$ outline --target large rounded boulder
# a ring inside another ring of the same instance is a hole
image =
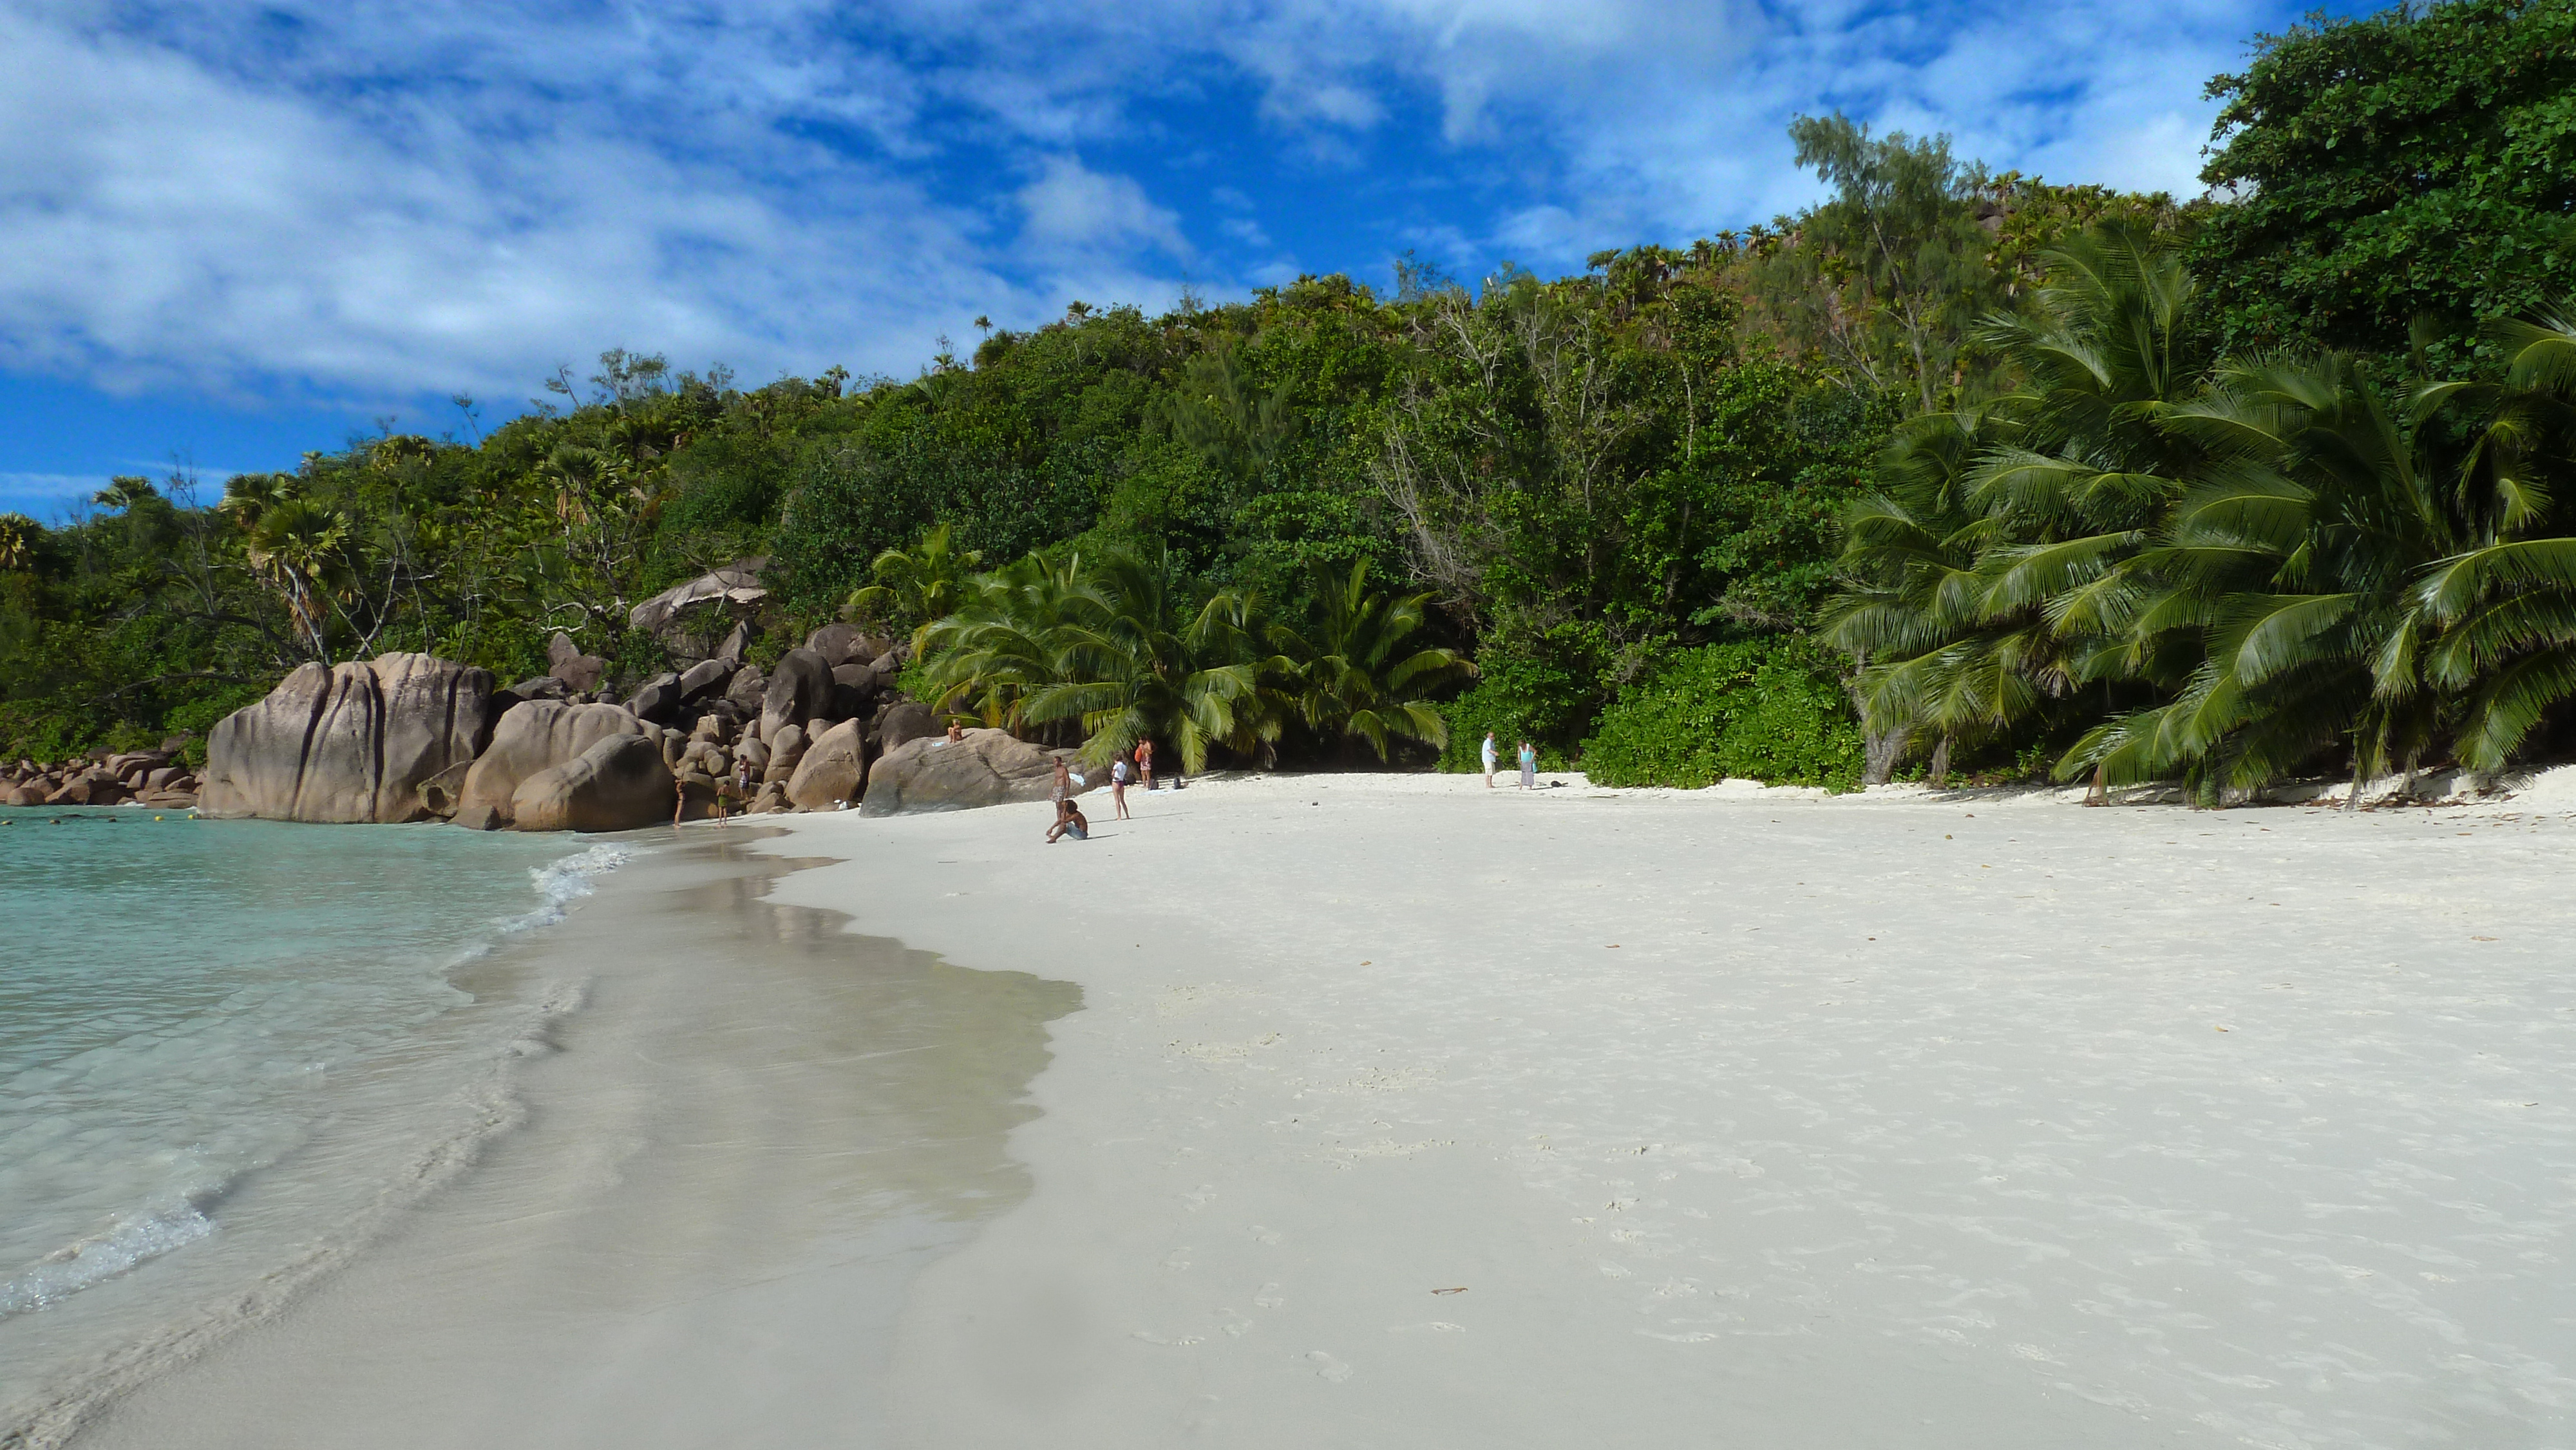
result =
[[[596,741],[572,760],[546,768],[520,782],[512,795],[511,812],[516,828],[522,831],[566,831],[595,832],[633,829],[671,819],[676,801],[674,777],[664,762],[657,740],[638,734],[618,734]]]
[[[836,683],[830,665],[816,652],[802,647],[788,651],[769,674],[761,710],[761,735],[767,739],[786,724],[804,722],[827,714],[834,704]]]
[[[488,671],[420,654],[389,653],[372,660],[327,667],[311,662],[296,669],[268,697],[225,718],[210,733],[198,807],[203,815],[226,818],[252,817],[327,823],[395,822],[425,819],[433,814],[421,786],[458,764],[475,758],[492,732],[493,679]]]
[[[556,766],[572,763],[601,740],[621,736],[644,738],[647,726],[626,708],[614,705],[527,701],[512,707],[495,726],[489,747],[473,763],[458,792],[453,822],[474,829],[499,829],[516,824],[514,800],[521,783]],[[650,742],[659,760],[658,732]]]
[[[850,719],[832,727],[806,747],[785,787],[786,800],[802,810],[828,810],[861,797],[860,789],[866,775],[864,722]]]
[[[1074,751],[1048,749],[1021,741],[1001,729],[968,729],[956,743],[940,737],[913,740],[887,753],[868,770],[862,811],[869,816],[965,809],[1048,799],[1058,759],[1072,760]]]
[[[880,750],[888,755],[915,739],[944,738],[944,727],[937,714],[929,705],[917,701],[897,700],[880,713],[877,723]]]

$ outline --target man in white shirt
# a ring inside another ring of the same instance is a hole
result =
[[[1494,789],[1494,777],[1498,764],[1498,753],[1494,733],[1490,730],[1485,733],[1480,749],[1481,761],[1485,784],[1488,789]]]

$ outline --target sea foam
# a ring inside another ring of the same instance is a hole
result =
[[[634,854],[630,847],[615,843],[601,843],[529,871],[542,904],[535,910],[501,923],[504,932],[517,932],[562,922],[569,903],[593,893],[592,879],[622,867]]]
[[[191,1200],[173,1206],[123,1219],[112,1228],[51,1254],[0,1286],[0,1320],[45,1307],[95,1283],[121,1274],[141,1263],[213,1234],[214,1222]]]

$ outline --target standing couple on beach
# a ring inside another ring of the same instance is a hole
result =
[[[1536,756],[1533,744],[1525,739],[1519,741],[1517,761],[1519,772],[1518,788],[1529,789],[1535,788]],[[1480,752],[1486,788],[1493,789],[1498,762],[1498,750],[1494,733],[1489,730],[1484,737]]]
[[[1057,760],[1051,797],[1056,807],[1056,818],[1045,838],[1051,844],[1069,834],[1076,840],[1088,840],[1089,822],[1073,799],[1076,786],[1086,783],[1072,773],[1068,762]],[[1116,820],[1132,819],[1124,795],[1132,778],[1140,776],[1147,791],[1156,789],[1153,771],[1153,747],[1151,739],[1139,741],[1132,752],[1121,751],[1111,761],[1111,790]]]

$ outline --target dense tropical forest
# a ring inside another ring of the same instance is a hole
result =
[[[2576,2],[2459,0],[2301,26],[2253,41],[2243,70],[2208,83],[2222,110],[2195,201],[1992,172],[1931,139],[1803,117],[1792,136],[1825,199],[1760,228],[1595,255],[1580,276],[1453,279],[1408,258],[1383,290],[1333,275],[1159,314],[1079,303],[1033,332],[991,329],[907,379],[788,378],[757,387],[616,350],[486,436],[462,399],[457,436],[374,435],[275,476],[121,478],[69,520],[0,516],[0,749],[43,758],[202,730],[301,663],[413,648],[532,677],[561,630],[629,685],[669,666],[664,642],[628,623],[637,602],[724,563],[765,556],[756,663],[840,618],[911,638],[906,690],[953,712],[1103,751],[1152,733],[1187,764],[1468,763],[1487,729],[1614,783],[1700,784],[1729,775],[1840,786],[1905,774],[2183,781],[2213,803],[2297,774],[2502,767],[2576,742],[2576,188]]]

